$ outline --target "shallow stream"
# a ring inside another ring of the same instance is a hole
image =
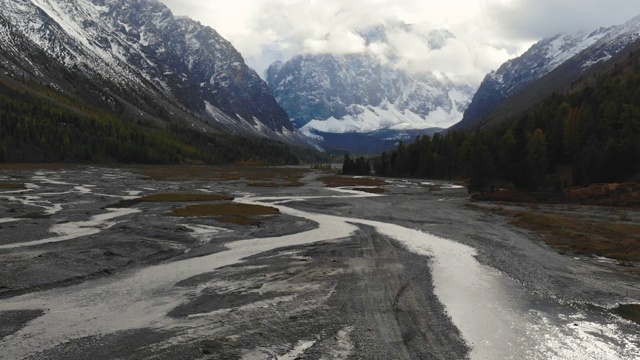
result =
[[[243,203],[278,207],[282,213],[309,220],[318,224],[317,228],[301,233],[283,236],[235,241],[226,245],[227,250],[206,256],[171,262],[118,274],[107,278],[89,281],[77,285],[0,300],[0,311],[28,309],[47,309],[44,315],[32,321],[23,329],[0,342],[0,358],[19,359],[77,338],[111,333],[122,330],[171,327],[174,320],[166,316],[168,312],[185,302],[191,290],[174,286],[177,282],[229,265],[241,262],[244,258],[274,249],[348,237],[362,225],[374,227],[380,234],[395,239],[412,252],[425,256],[425,261],[431,261],[436,295],[444,305],[452,320],[472,349],[471,359],[635,359],[640,355],[640,336],[637,331],[638,327],[610,314],[570,304],[562,304],[552,299],[541,299],[525,290],[520,284],[494,269],[478,262],[474,248],[420,231],[389,223],[309,212],[291,208],[287,203],[325,197],[344,198],[378,196],[341,189],[327,196],[264,197],[249,195],[236,200]],[[61,242],[81,236],[97,234],[115,224],[112,220],[139,212],[131,209],[107,209],[105,213],[93,216],[87,220],[54,225],[49,231],[58,235],[40,240],[1,246],[0,249],[27,247],[48,242]],[[200,228],[196,233],[204,243],[206,234],[223,230],[216,228]],[[39,201],[37,191],[29,191],[29,201]],[[74,190],[85,195],[93,190],[84,186]],[[62,204],[49,203],[46,208],[62,209]],[[54,180],[46,180],[53,185],[73,185]],[[0,218],[0,223],[14,220]],[[44,182],[44,177],[35,178]]]

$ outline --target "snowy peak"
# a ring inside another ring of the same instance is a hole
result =
[[[371,133],[383,130],[395,130],[445,128],[459,121],[473,94],[474,86],[457,83],[429,73],[409,73],[396,63],[397,59],[391,46],[387,46],[388,37],[409,34],[418,38],[431,49],[438,49],[455,36],[447,30],[436,30],[422,33],[409,24],[393,23],[373,27],[358,31],[370,48],[362,53],[343,55],[324,54],[314,55],[299,55],[286,62],[274,62],[267,71],[267,81],[275,97],[288,113],[296,126],[309,136],[320,139],[319,133]],[[381,48],[386,50],[383,56],[373,50]]]
[[[440,80],[433,76],[418,76],[409,74],[387,65],[382,65],[374,56],[362,55],[337,56],[333,55],[305,55],[295,57],[285,64],[277,63],[268,69],[267,80],[280,104],[287,110],[295,124],[301,128],[313,120],[341,119],[347,116],[359,118],[363,124],[360,128],[351,126],[349,131],[366,132],[373,130],[359,115],[365,112],[362,107],[379,108],[371,114],[380,113],[382,117],[385,109],[394,108],[397,114],[406,113],[407,117],[393,116],[397,121],[386,125],[419,128],[439,127],[449,125],[456,121],[467,104],[473,90],[471,86],[457,85],[447,80]]]
[[[484,117],[488,115],[511,96],[540,79],[554,70],[571,60],[576,62],[572,71],[585,71],[592,66],[610,59],[614,55],[621,51],[640,37],[640,15],[623,24],[607,28],[601,28],[590,33],[562,34],[540,41],[519,57],[508,61],[497,70],[487,75],[464,114],[464,119],[455,127],[470,126],[482,122]]]
[[[214,30],[190,19],[174,16],[166,6],[155,0],[0,0],[0,13],[5,16],[0,21],[0,31],[14,31],[13,37],[1,37],[0,46],[4,51],[13,50],[10,56],[6,52],[3,67],[9,75],[27,75],[43,82],[53,81],[61,90],[109,106],[111,110],[131,112],[137,116],[150,116],[166,122],[182,120],[199,129],[223,128],[229,131],[279,137],[288,140],[294,129],[286,113],[277,103],[265,82],[247,66],[238,51]],[[56,62],[76,76],[76,80],[40,70],[48,62]],[[11,45],[17,34],[48,57],[34,59],[33,50],[23,43],[18,46]]]

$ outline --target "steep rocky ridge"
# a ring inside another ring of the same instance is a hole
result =
[[[542,40],[534,45],[522,55],[505,63],[497,70],[487,75],[464,114],[463,120],[452,128],[456,129],[477,127],[512,115],[518,111],[522,111],[556,91],[568,91],[572,85],[602,64],[613,58],[640,38],[640,15],[621,25],[599,29],[593,32],[569,35],[565,34]]]
[[[393,61],[397,59],[395,54],[387,54],[387,61],[381,60],[379,55],[369,51],[361,53],[344,55],[324,54],[305,54],[296,56],[286,62],[276,62],[267,69],[266,79],[276,98],[291,117],[294,124],[306,134],[323,143],[327,134],[350,137],[354,134],[366,134],[374,136],[378,133],[384,133],[385,138],[397,141],[406,132],[419,129],[424,130],[446,128],[459,120],[468,104],[475,89],[472,85],[455,83],[449,79],[429,73],[410,73]],[[401,23],[377,26],[357,32],[368,46],[374,44],[383,47],[387,45],[388,35],[393,32],[417,36],[432,49],[439,49],[450,39],[454,38],[453,34],[445,30],[432,31],[425,34],[419,33],[413,26]]]
[[[285,111],[279,106],[265,82],[246,65],[241,55],[214,30],[187,18],[175,17],[166,6],[155,0],[80,0],[71,2],[59,0],[2,0],[0,19],[0,67],[5,75],[16,78],[24,78],[51,85],[57,89],[114,112],[141,117],[150,117],[163,122],[182,121],[202,131],[228,132],[266,136],[300,144],[307,142],[293,127]]]

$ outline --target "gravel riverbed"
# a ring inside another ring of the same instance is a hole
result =
[[[637,276],[623,272],[613,263],[598,259],[561,254],[545,245],[537,235],[512,227],[502,215],[469,208],[466,190],[440,181],[437,190],[416,180],[389,180],[382,196],[344,189],[326,189],[318,179],[323,174],[311,171],[304,176],[302,187],[251,187],[248,180],[153,180],[132,168],[73,167],[56,170],[3,170],[2,181],[26,185],[24,189],[0,190],[0,359],[148,359],[550,359],[633,359],[640,351],[640,327],[608,311],[621,303],[640,303],[640,282]],[[168,193],[213,193],[233,195],[236,202],[278,207],[280,214],[258,217],[259,226],[233,224],[210,218],[171,217],[166,213],[189,203],[136,201],[140,196]]]

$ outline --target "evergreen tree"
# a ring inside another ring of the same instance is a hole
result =
[[[342,173],[345,174],[352,174],[355,170],[355,162],[351,159],[350,154],[348,154],[348,153],[344,155],[342,169]]]
[[[548,171],[547,148],[547,143],[546,138],[542,130],[538,128],[534,132],[533,134],[529,136],[529,141],[527,147],[526,161],[530,184],[529,185],[531,190],[537,190],[544,183]]]
[[[485,145],[478,145],[474,150],[471,161],[471,176],[469,188],[469,191],[478,191],[483,193],[491,188],[491,184],[494,172],[493,159],[489,150]]]
[[[374,164],[374,171],[377,176],[386,176],[390,173],[389,172],[390,165],[387,153],[383,152],[380,158],[375,161]]]
[[[513,181],[517,180],[517,174],[519,170],[518,157],[518,148],[516,140],[512,130],[508,129],[500,141],[500,149],[498,154],[500,173],[506,179]]]

